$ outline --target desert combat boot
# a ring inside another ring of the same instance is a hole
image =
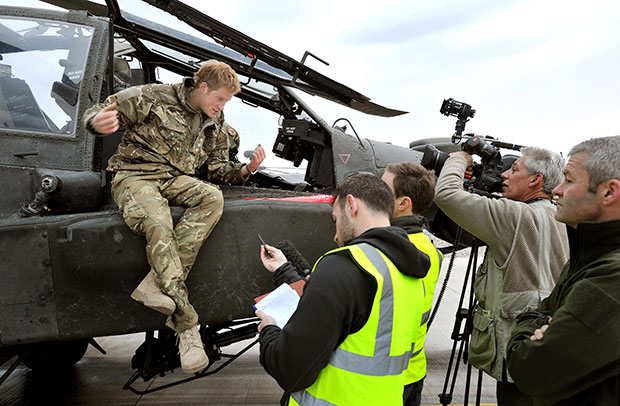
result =
[[[182,368],[183,372],[189,374],[197,372],[205,368],[208,364],[208,358],[205,352],[197,326],[195,326],[185,330],[178,334],[179,340],[178,345]]]
[[[134,291],[131,295],[131,298],[142,304],[159,312],[168,315],[174,313],[176,306],[175,302],[168,296],[162,292],[160,288],[156,283],[154,279],[154,273],[152,269]]]

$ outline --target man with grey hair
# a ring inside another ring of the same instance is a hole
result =
[[[569,225],[570,258],[550,296],[542,301],[537,310],[521,314],[507,348],[508,368],[518,387],[542,404],[580,405],[620,405],[620,293],[620,136],[589,139],[572,148],[569,154],[570,159],[564,170],[565,180],[552,192],[559,197],[556,220]]]
[[[562,180],[563,159],[556,153],[535,147],[521,149],[522,154],[503,175],[502,198],[496,199],[469,193],[463,189],[465,169],[473,164],[471,155],[463,151],[453,153],[445,163],[436,185],[435,201],[438,207],[456,223],[488,246],[485,259],[477,272],[474,290],[477,302],[473,312],[473,326],[469,347],[469,362],[497,380],[497,399],[499,405],[532,405],[532,399],[517,388],[507,371],[505,363],[505,353],[507,342],[516,323],[516,316],[522,312],[537,307],[542,299],[549,295],[568,256],[568,244],[565,227],[554,220],[556,209],[551,200],[551,192]]]

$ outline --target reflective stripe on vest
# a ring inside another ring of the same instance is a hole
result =
[[[311,395],[306,391],[300,391],[291,394],[291,399],[288,406],[292,405],[297,406],[297,405],[312,406],[338,406],[334,404],[325,400],[316,398]]]
[[[405,276],[392,264],[387,262],[379,250],[366,243],[330,251],[327,255],[339,251],[348,250],[354,260],[359,266],[376,279],[378,289],[373,300],[373,308],[366,323],[359,331],[348,336],[334,352],[327,366],[323,369],[314,383],[305,390],[291,393],[290,405],[315,405],[320,406],[333,405],[330,401],[349,404],[353,401],[357,404],[379,404],[402,405],[402,391],[405,370],[412,355],[414,342],[423,304],[422,280]],[[395,300],[394,271],[398,278],[399,299]],[[410,304],[418,303],[413,310],[403,304]],[[417,292],[417,295],[406,294],[406,292]],[[398,314],[398,325],[395,324],[395,318]],[[365,396],[360,394],[364,390],[368,391]],[[395,303],[399,303],[399,307],[395,310]],[[398,355],[389,355],[393,351]]]
[[[414,349],[414,343],[409,351],[399,356],[389,356],[392,339],[393,314],[394,308],[392,279],[387,265],[378,250],[366,243],[358,244],[358,246],[377,269],[383,278],[383,289],[381,295],[379,320],[375,347],[374,356],[365,356],[349,352],[340,348],[336,349],[329,363],[338,368],[351,372],[374,376],[397,375],[402,373],[407,366]]]

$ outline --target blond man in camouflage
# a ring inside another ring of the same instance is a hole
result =
[[[117,151],[109,160],[107,169],[115,173],[111,188],[112,196],[119,207],[128,226],[135,232],[146,237],[147,242],[146,251],[151,270],[132,294],[131,298],[169,316],[165,324],[178,333],[182,368],[187,373],[195,373],[209,364],[198,331],[198,315],[189,301],[185,281],[201,247],[217,223],[223,212],[223,198],[219,187],[194,177],[198,169],[206,167],[208,181],[222,183],[242,183],[256,170],[266,155],[260,143],[254,151],[249,165],[229,161],[229,127],[224,121],[224,105],[241,89],[236,73],[225,63],[209,60],[192,77],[174,85],[152,84],[129,88],[110,96],[101,104],[96,105],[86,111],[83,118],[84,124],[94,135],[101,136],[113,133],[123,126],[125,130]],[[185,206],[186,211],[174,226],[169,205]]]

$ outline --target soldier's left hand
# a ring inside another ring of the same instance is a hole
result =
[[[250,163],[248,164],[248,168],[253,172],[256,170],[265,158],[266,154],[261,144],[258,144],[258,145],[253,152],[252,155]]]

